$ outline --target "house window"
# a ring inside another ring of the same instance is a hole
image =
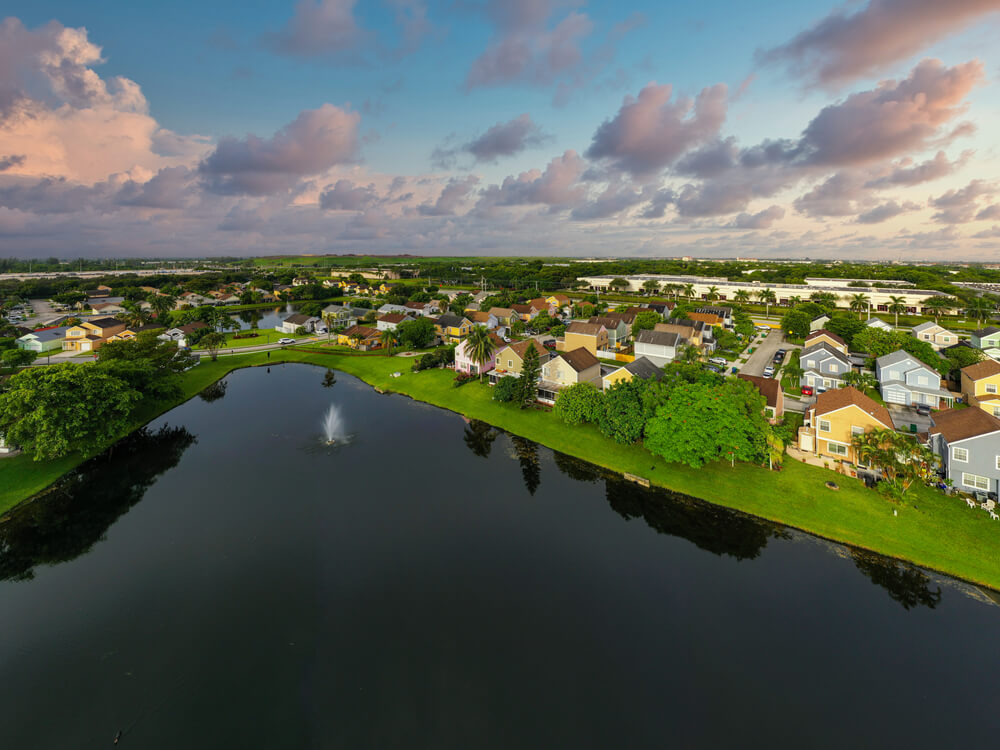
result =
[[[851,428],[851,433],[852,437],[854,436],[865,435],[865,427],[853,426]]]
[[[828,388],[832,387],[832,381],[829,379],[824,379],[823,382],[824,387]]]
[[[807,366],[810,367],[814,367],[815,365],[815,360],[810,359],[810,360],[807,361]]]
[[[827,420],[822,420],[822,418],[819,422],[819,432],[831,432],[831,423]]]
[[[930,339],[930,335],[926,334],[924,334],[924,340],[929,341]]]
[[[1000,407],[993,406],[993,415],[999,417],[1000,417]]]
[[[508,368],[511,368],[513,364],[512,360],[510,359],[508,359],[507,364]]]
[[[952,460],[960,462],[968,462],[969,458],[968,450],[964,448],[960,447],[956,447],[952,446]]]
[[[830,365],[830,371],[833,373],[838,373],[839,371],[838,366],[835,362]]]
[[[962,477],[962,481],[964,486],[986,491],[989,490],[989,478],[963,472]]]
[[[848,452],[848,447],[842,444],[830,442],[828,442],[828,452],[833,455],[838,456],[847,456]]]
[[[999,471],[1000,469],[1000,455],[996,456],[996,466]]]
[[[985,392],[991,394],[997,394],[997,385],[993,384],[986,384],[985,388]]]
[[[942,340],[945,343],[949,343],[951,339],[951,337],[949,336],[944,336],[943,335]]]

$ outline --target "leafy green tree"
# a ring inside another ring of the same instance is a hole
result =
[[[25,367],[31,364],[38,356],[36,352],[30,350],[14,348],[5,350],[0,355],[0,361],[2,361],[5,367],[12,368]]]
[[[396,328],[397,337],[402,347],[410,349],[419,349],[429,347],[435,338],[435,331],[433,322],[424,316],[413,320],[405,321],[398,324]]]
[[[553,336],[558,338],[565,336],[566,326],[562,324],[557,324],[552,327],[549,332]]]
[[[641,330],[652,330],[656,324],[662,322],[662,318],[659,313],[653,310],[639,312],[636,316],[632,326],[633,335],[637,335]]]
[[[842,380],[845,385],[853,386],[864,392],[868,390],[873,389],[877,386],[878,382],[872,373],[868,372],[864,372],[852,370],[844,374]]]
[[[915,481],[929,477],[939,459],[934,452],[918,443],[914,438],[891,429],[880,429],[853,436],[852,442],[858,461],[880,470],[883,478],[880,487],[891,499],[901,501]]]
[[[602,409],[598,416],[598,426],[602,433],[616,442],[624,444],[632,444],[641,440],[647,417],[643,394],[646,381],[635,378],[617,382],[605,391]]]
[[[199,343],[208,351],[210,356],[214,362],[217,358],[219,349],[225,345],[226,341],[225,336],[219,332],[212,331],[202,337]]]
[[[809,315],[802,311],[797,309],[788,310],[782,317],[781,322],[782,329],[787,336],[801,339],[806,337],[810,331],[811,319]]]
[[[831,292],[823,292],[820,291],[810,294],[810,300],[821,306],[828,311],[833,309],[836,305],[837,295]]]
[[[517,400],[521,394],[521,388],[518,378],[511,376],[503,376],[497,380],[496,384],[493,389],[493,400],[498,402],[507,403]]]
[[[522,408],[526,408],[535,402],[537,395],[537,386],[541,371],[539,356],[536,346],[529,346],[523,359],[521,377],[519,378],[520,392],[519,403]]]
[[[660,284],[655,280],[651,279],[646,281],[642,285],[642,287],[646,293],[651,295],[657,293],[660,289]]]
[[[939,317],[947,311],[949,311],[957,306],[956,301],[950,297],[938,296],[934,296],[922,301],[922,306],[930,310],[934,317],[936,324],[939,320]]]
[[[856,334],[868,328],[864,323],[849,316],[835,316],[828,321],[825,327],[829,331],[838,335],[843,339],[850,349],[853,349],[853,341]]]
[[[597,422],[600,415],[603,411],[603,395],[592,383],[577,383],[560,391],[552,412],[568,424],[575,425]]]
[[[129,387],[125,381],[97,365],[67,363],[24,370],[10,378],[7,389],[0,397],[0,430],[11,443],[19,446],[38,460],[59,458],[77,450],[85,453],[94,452],[125,431],[132,410],[142,397],[141,393]]]
[[[616,277],[609,282],[608,287],[613,290],[621,291],[629,288],[629,282],[624,278],[620,277]]]
[[[976,363],[982,361],[986,356],[981,350],[968,346],[954,346],[940,352],[950,362],[950,371],[955,371]]]
[[[732,378],[719,385],[681,383],[672,388],[665,404],[657,409],[655,416],[647,422],[645,444],[648,450],[670,462],[679,462],[697,468],[708,462],[720,460],[761,462],[767,459],[770,451],[768,441],[773,432],[764,415],[765,399],[749,382]]]

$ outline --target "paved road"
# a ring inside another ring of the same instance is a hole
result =
[[[45,299],[30,299],[29,301],[35,314],[37,317],[31,321],[31,325],[36,328],[45,326],[51,321],[63,316],[65,313],[60,313],[53,309],[49,301]]]
[[[757,344],[757,348],[740,369],[740,373],[757,376],[763,376],[764,368],[772,364],[775,352],[782,347],[784,340],[784,334],[780,329],[774,329],[764,339]]]

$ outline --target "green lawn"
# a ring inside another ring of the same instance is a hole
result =
[[[220,349],[229,349],[263,345],[271,343],[276,343],[278,339],[288,335],[272,330],[258,330],[254,329],[235,332],[228,332],[226,335],[226,343]],[[199,343],[194,345],[192,348],[197,351],[204,351],[204,347]],[[234,336],[247,334],[248,333],[255,334],[251,337],[235,339]]]
[[[492,401],[490,388],[475,381],[457,389],[452,386],[453,373],[445,370],[410,371],[411,359],[380,356],[349,356],[313,350],[276,349],[267,361],[265,352],[241,355],[204,363],[185,374],[185,398],[190,397],[231,370],[241,367],[290,361],[332,367],[354,375],[385,392],[393,391],[482,420],[555,449],[619,472],[627,472],[649,478],[652,483],[841,542],[851,544],[1000,589],[1000,524],[992,523],[984,511],[969,509],[962,501],[923,487],[917,488],[903,505],[894,506],[856,480],[788,459],[780,473],[745,464],[717,464],[698,469],[664,463],[639,446],[622,446],[605,439],[593,426],[569,427],[544,410],[525,410]],[[80,456],[35,465],[25,457],[0,460],[0,510],[6,509],[48,485],[85,458]],[[137,427],[177,404],[150,405],[136,420]],[[841,487],[835,493],[824,486],[833,478]],[[402,377],[390,377],[397,370]]]

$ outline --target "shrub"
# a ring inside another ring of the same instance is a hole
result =
[[[504,376],[498,380],[493,390],[493,400],[505,403],[516,400],[520,393],[518,378],[511,376]]]
[[[566,424],[576,425],[597,421],[599,416],[603,411],[603,395],[592,383],[577,383],[561,391],[558,396],[553,410]]]
[[[453,387],[459,387],[471,381],[476,379],[476,376],[463,372],[459,372],[456,376],[453,382]]]

